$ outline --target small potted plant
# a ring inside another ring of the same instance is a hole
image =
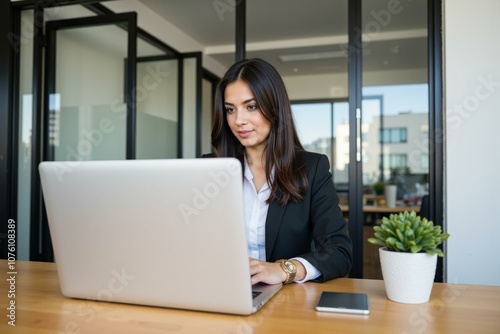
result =
[[[385,205],[385,198],[384,194],[385,188],[385,182],[381,181],[377,181],[372,185],[372,189],[375,196],[374,198],[376,206],[381,206]]]
[[[385,183],[381,181],[376,181],[378,182],[373,183],[372,188],[375,195],[383,195],[384,193],[384,191]]]
[[[390,300],[403,303],[424,303],[429,301],[434,280],[437,262],[437,255],[443,258],[444,254],[438,246],[451,236],[442,231],[440,226],[434,225],[433,222],[417,215],[415,211],[406,211],[398,214],[392,214],[388,217],[382,218],[381,226],[374,226],[374,238],[368,238],[368,242],[381,246],[379,252],[383,277],[387,295]]]

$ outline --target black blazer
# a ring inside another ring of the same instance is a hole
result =
[[[339,200],[332,179],[332,175],[329,170],[329,161],[325,155],[302,151],[297,154],[304,164],[307,171],[309,186],[308,190],[303,201],[299,202],[291,202],[281,207],[277,201],[272,201],[269,206],[266,222],[266,256],[268,262],[295,257],[302,257],[318,269],[323,274],[314,281],[322,282],[339,277],[344,277],[349,273],[352,263],[352,243],[347,233],[346,222],[339,207]],[[214,155],[203,155],[209,157]]]

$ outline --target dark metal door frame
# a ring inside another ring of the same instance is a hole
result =
[[[49,161],[54,159],[49,139],[49,96],[55,93],[56,43],[56,35],[58,30],[93,26],[110,25],[118,25],[127,29],[128,35],[127,41],[128,45],[127,57],[125,99],[127,107],[126,140],[126,159],[135,159],[136,139],[136,99],[135,95],[136,71],[137,36],[137,13],[125,13],[109,15],[97,16],[45,22],[46,35],[42,35],[40,30],[38,47],[35,51],[35,61],[37,65],[34,69],[34,115],[41,115],[34,118],[33,128],[36,132],[37,144],[33,150],[32,167],[32,204],[30,238],[30,260],[41,261],[54,261],[52,246],[44,204],[42,199],[41,186],[37,168],[41,161]],[[42,82],[41,73],[43,48],[45,48],[45,74],[44,83],[45,91],[42,93]],[[35,6],[35,17],[44,17],[36,12],[44,13],[42,6]],[[45,102],[42,109],[41,97],[43,93]]]

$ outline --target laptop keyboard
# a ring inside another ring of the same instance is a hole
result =
[[[252,295],[253,299],[255,298],[263,292],[259,291],[252,291]]]

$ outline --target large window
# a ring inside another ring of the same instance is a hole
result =
[[[300,141],[306,150],[327,155],[329,159],[332,171],[334,182],[339,191],[347,190],[348,178],[349,148],[348,107],[347,102],[338,99],[338,101],[322,102],[292,103],[292,110]]]
[[[390,169],[388,170],[399,169],[403,169],[407,168],[407,163],[408,165],[407,159],[407,155],[405,154],[390,154],[386,156],[385,156],[383,160],[383,161],[387,161],[387,165],[386,168]]]

